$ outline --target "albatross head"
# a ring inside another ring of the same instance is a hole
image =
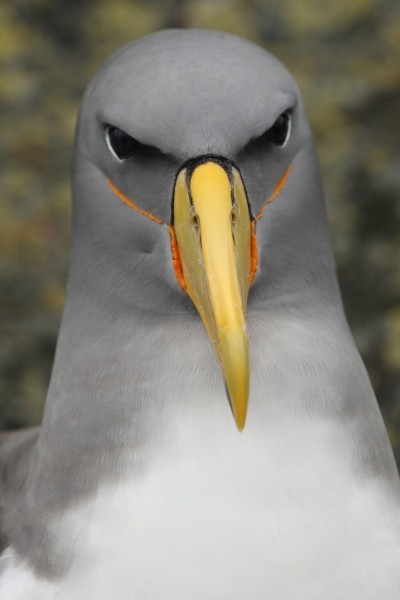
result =
[[[221,367],[232,412],[239,431],[244,428],[249,394],[249,354],[246,330],[246,312],[249,290],[264,269],[265,256],[259,240],[265,208],[278,194],[289,179],[293,160],[310,137],[298,91],[291,77],[278,61],[258,46],[229,34],[199,30],[171,30],[154,34],[121,49],[100,69],[85,93],[79,119],[74,177],[74,248],[71,273],[95,270],[102,273],[104,291],[127,305],[138,305],[161,312],[189,310],[190,298],[201,316]]]

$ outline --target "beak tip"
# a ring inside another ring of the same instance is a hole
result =
[[[226,392],[231,409],[232,413],[238,432],[242,432],[245,428],[247,412],[247,397],[246,399],[245,406],[238,406],[237,403],[233,403],[230,395],[226,385]]]
[[[237,429],[240,434],[244,429],[245,425],[245,419],[242,421],[237,420],[235,419]]]

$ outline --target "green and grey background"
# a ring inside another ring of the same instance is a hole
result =
[[[400,116],[400,6],[396,0],[333,0],[327,3],[310,0],[159,0],[15,0],[0,5],[1,198],[0,205],[0,426],[7,429],[40,423],[64,299],[70,240],[70,169],[75,121],[81,94],[93,73],[109,54],[123,44],[158,29],[168,27],[209,27],[237,33],[266,47],[286,64],[302,90],[316,141],[321,162],[340,282],[348,319],[374,386],[396,455],[400,463],[400,169],[399,146]]]

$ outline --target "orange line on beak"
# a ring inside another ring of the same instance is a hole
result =
[[[276,185],[272,194],[251,223],[251,228],[250,232],[251,238],[250,244],[251,254],[250,279],[250,284],[253,283],[257,271],[259,258],[256,234],[255,230],[257,221],[262,217],[266,209],[278,196],[286,183],[292,169],[291,164],[286,170],[281,178]],[[187,287],[184,277],[175,230],[173,226],[168,225],[171,241],[171,247],[173,267],[178,282],[185,292]],[[126,204],[131,208],[140,214],[159,224],[165,224],[161,219],[139,207],[132,201],[110,180],[108,180],[108,185],[117,196]]]
[[[175,230],[173,226],[168,225],[169,232],[171,237],[171,243],[172,259],[174,271],[178,282],[184,291],[186,291],[187,287],[184,277],[177,239]]]
[[[253,282],[257,271],[258,266],[258,262],[259,258],[258,254],[257,237],[256,239],[255,229],[256,221],[255,219],[251,221],[250,228],[250,257],[251,255],[250,263],[250,276],[249,278],[250,282],[250,286]]]

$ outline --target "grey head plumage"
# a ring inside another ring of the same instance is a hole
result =
[[[157,228],[141,219],[126,224],[124,211],[108,200],[103,205],[94,184],[103,185],[110,179],[134,202],[167,223],[171,222],[171,203],[176,172],[187,160],[207,155],[222,156],[240,165],[252,211],[256,215],[268,199],[285,170],[299,155],[313,155],[311,135],[298,89],[290,75],[276,59],[255,45],[227,34],[200,30],[172,31],[145,38],[120,50],[102,67],[86,91],[80,115],[75,158],[75,241],[81,237],[100,236],[102,218],[118,232],[118,236],[107,235],[108,244],[97,260],[117,255],[120,268],[131,274],[132,266],[128,255],[121,252],[121,240],[127,240],[133,253],[142,252],[152,248],[152,258],[157,262],[160,243]],[[261,236],[260,249],[265,249],[264,237],[274,235],[271,229],[279,231],[281,238],[274,238],[273,251],[278,262],[285,261],[285,270],[269,261],[269,281],[281,270],[285,274],[282,294],[296,286],[288,270],[298,271],[292,277],[313,279],[315,271],[331,269],[332,259],[319,187],[319,174],[315,163],[307,160],[292,179],[296,181],[298,200],[290,212],[276,207],[273,226],[269,220],[259,222],[257,236]],[[116,160],[105,141],[105,128],[108,123],[121,128],[141,143],[144,147],[124,162]],[[173,274],[166,264],[163,274],[150,280],[141,272],[142,285],[154,290],[154,303],[168,295],[170,308],[179,308],[185,300],[168,290],[176,287]],[[287,110],[291,111],[291,133],[285,147],[273,146],[263,135],[271,128],[278,117]],[[132,303],[140,293],[134,277],[127,280],[132,287]],[[312,184],[315,190],[307,195],[301,192]],[[260,259],[260,273],[267,275],[265,265]],[[285,232],[291,234],[291,245],[286,244]],[[105,186],[102,196],[114,196]],[[78,228],[81,219],[85,230],[81,236]],[[302,228],[295,226],[301,216]],[[131,227],[140,228],[133,236]],[[143,302],[149,308],[149,298]],[[91,169],[93,178],[87,177]]]
[[[339,293],[316,154],[300,93],[291,76],[275,58],[256,45],[226,33],[202,30],[170,30],[154,34],[121,49],[106,62],[86,89],[79,116],[75,147],[73,185],[73,243],[67,298],[43,423],[36,446],[27,457],[28,469],[17,500],[7,499],[3,525],[11,547],[41,577],[56,581],[76,572],[77,557],[90,554],[78,528],[59,526],[64,516],[94,502],[104,486],[117,486],[129,478],[139,490],[170,454],[178,461],[168,467],[174,481],[174,465],[191,459],[195,475],[216,503],[237,482],[247,491],[236,495],[246,509],[261,494],[294,499],[293,514],[299,515],[298,539],[306,539],[311,564],[321,562],[320,574],[330,561],[329,544],[322,551],[307,536],[313,527],[302,528],[304,514],[323,521],[323,510],[330,514],[332,491],[345,489],[338,502],[346,508],[356,486],[380,488],[363,521],[372,521],[390,497],[398,507],[398,481],[394,461],[374,395],[345,320]],[[231,258],[238,266],[234,281],[234,335],[240,330],[240,362],[221,334],[227,305],[218,317],[218,294],[213,295],[215,259],[208,257],[201,189],[217,179],[228,190]],[[198,537],[210,535],[210,557],[215,543],[216,565],[228,551],[219,538],[214,540],[206,525],[213,522],[211,504],[198,504],[180,479],[180,501],[195,506],[196,517],[204,526]],[[269,592],[268,564],[285,555],[257,534],[252,542],[267,558],[250,599]],[[226,403],[223,378],[237,425],[243,429],[247,400],[234,398],[248,360],[250,367],[250,390],[246,429],[240,434],[236,431]],[[349,559],[343,578],[350,590],[358,590]],[[305,491],[299,474],[311,466],[316,474]],[[281,600],[294,597],[288,581],[283,581]],[[272,539],[291,537],[274,525]],[[148,565],[135,553],[136,566],[145,574]],[[234,596],[217,582],[221,599]],[[350,522],[344,509],[338,532]],[[171,498],[160,483],[156,496]],[[400,548],[385,530],[388,547]],[[211,460],[202,471],[202,452]],[[177,531],[181,521],[168,511]],[[340,543],[334,533],[331,548],[339,548]],[[247,473],[242,456],[252,459]],[[239,244],[244,244],[245,260],[240,258]]]

